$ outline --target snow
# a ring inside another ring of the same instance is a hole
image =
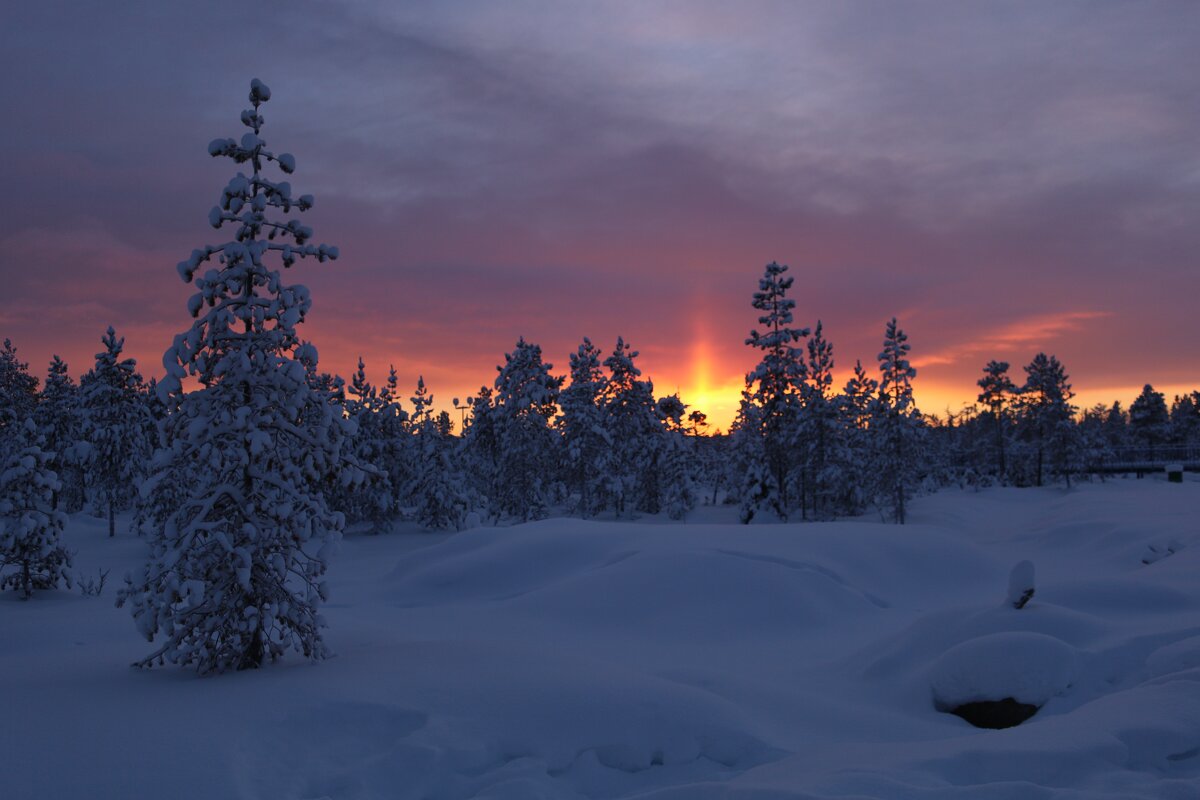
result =
[[[652,516],[629,522],[552,519],[506,528],[483,526],[450,535],[399,529],[388,535],[346,538],[330,567],[327,641],[337,655],[314,666],[293,655],[268,668],[202,679],[185,669],[131,670],[127,664],[149,651],[125,612],[112,607],[113,583],[145,557],[145,543],[128,533],[108,540],[105,520],[75,514],[64,535],[80,576],[113,570],[104,596],[45,590],[27,602],[0,596],[0,678],[7,715],[0,739],[0,797],[25,798],[421,798],[425,800],[603,798],[654,800],[854,798],[1197,798],[1200,787],[1200,548],[1185,546],[1147,566],[1141,558],[1149,545],[1197,542],[1200,481],[1121,480],[1073,489],[948,491],[914,500],[904,527],[863,519],[821,524],[731,525],[736,508],[700,507],[685,525]],[[979,730],[934,705],[1001,694],[1043,706],[1031,720],[1007,730]],[[998,603],[1013,565],[1024,558],[1038,564],[1037,598],[1020,611]]]
[[[1024,632],[1007,632],[980,637],[956,645],[939,658],[932,670],[931,684],[935,705],[941,710],[950,710],[964,704],[982,701],[995,701],[1011,698],[1020,703],[1041,707],[1053,697],[1067,691],[1078,670],[1076,654],[1071,647],[1059,639],[1041,634]]]

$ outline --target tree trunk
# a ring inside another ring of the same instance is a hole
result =
[[[112,493],[110,491],[108,498],[108,518],[109,538],[115,538],[115,500]]]

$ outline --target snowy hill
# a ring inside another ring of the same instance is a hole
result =
[[[27,602],[0,597],[0,684],[8,717],[0,735],[0,794],[5,798],[415,798],[436,799],[639,798],[670,799],[850,797],[905,798],[1200,798],[1200,486],[1146,480],[1055,490],[948,491],[915,501],[906,527],[859,521],[801,525],[672,524],[551,520],[507,528],[479,528],[452,536],[411,533],[346,539],[330,571],[329,642],[338,656],[314,666],[292,657],[270,668],[203,679],[181,669],[134,671],[127,665],[150,649],[113,601],[114,584],[144,556],[144,543],[128,535],[108,541],[104,520],[75,516],[65,536],[81,575],[112,569],[103,597],[48,591]],[[1007,693],[1043,708],[1018,728],[985,731],[935,707],[935,690],[943,705]],[[1036,595],[1022,611],[1005,604],[1010,568],[1024,558],[1037,565]]]

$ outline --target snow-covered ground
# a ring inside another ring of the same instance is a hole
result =
[[[1200,798],[1200,482],[1118,481],[1074,489],[945,492],[913,502],[912,524],[900,527],[868,521],[762,526],[552,520],[509,528],[480,528],[452,536],[411,533],[346,539],[332,569],[328,639],[338,656],[315,666],[293,658],[263,670],[202,679],[175,667],[135,672],[127,664],[150,649],[112,599],[119,579],[142,556],[144,543],[128,535],[108,540],[103,521],[80,515],[67,531],[79,574],[113,570],[101,598],[60,590],[23,603],[9,592],[0,602],[0,798],[386,798],[532,800],[541,798],[768,799],[819,797],[936,798]],[[1026,724],[1002,731],[982,730],[935,708],[935,687],[943,704],[1008,694],[1044,707]],[[1006,605],[1009,571],[1024,558],[1036,565],[1037,594],[1022,611]]]

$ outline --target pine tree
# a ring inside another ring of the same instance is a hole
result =
[[[395,509],[395,496],[386,470],[381,464],[384,457],[385,440],[381,428],[384,418],[377,390],[367,381],[364,360],[360,357],[348,393],[346,415],[354,424],[354,431],[347,448],[353,457],[349,469],[364,471],[364,480],[353,488],[335,494],[332,507],[346,515],[348,522],[366,523],[370,533],[379,533],[386,529]]]
[[[15,422],[22,422],[32,414],[37,401],[37,379],[29,374],[27,363],[19,361],[16,350],[10,339],[5,339],[0,350],[0,433],[3,433],[3,426]]]
[[[1120,401],[1115,401],[1107,413],[1104,424],[1104,433],[1109,447],[1113,450],[1117,450],[1126,446],[1128,430],[1128,416],[1121,406]]]
[[[552,497],[552,484],[556,473],[558,437],[550,423],[557,413],[557,402],[564,378],[551,375],[552,364],[543,361],[541,347],[525,341],[522,336],[512,352],[505,355],[505,364],[499,367],[491,407],[487,410],[498,447],[498,455],[489,493],[496,513],[525,520],[545,518]]]
[[[1148,460],[1155,460],[1157,448],[1168,440],[1170,432],[1170,417],[1163,394],[1154,390],[1151,384],[1146,384],[1140,394],[1129,407],[1129,425],[1132,433],[1147,449]]]
[[[786,519],[790,506],[787,485],[794,461],[793,452],[797,411],[800,405],[802,386],[806,374],[804,350],[793,345],[810,334],[809,328],[792,328],[795,301],[786,296],[795,279],[783,276],[789,267],[772,262],[766,266],[758,291],[753,295],[752,306],[763,313],[758,319],[765,331],[752,330],[744,343],[762,352],[761,361],[746,379],[749,400],[756,413],[744,415],[738,427],[744,433],[738,438],[751,445],[755,456],[765,459],[764,469],[747,470],[748,479],[754,488],[743,491],[743,500],[754,498],[753,505],[743,507],[742,519],[749,521],[762,509],[768,508],[782,519]],[[769,484],[762,481],[768,473],[771,478]]]
[[[860,361],[856,360],[854,372],[834,401],[839,415],[845,445],[847,466],[847,477],[841,502],[845,514],[860,514],[869,503],[868,488],[872,482],[870,464],[872,456],[870,422],[876,402],[878,382],[867,373]]]
[[[115,536],[115,513],[132,507],[154,445],[153,424],[143,399],[144,385],[133,358],[122,358],[124,342],[110,325],[101,340],[105,349],[96,355],[95,367],[81,379],[82,434],[88,443],[85,472],[87,486],[93,494],[93,503],[107,514],[109,537]]]
[[[407,493],[415,509],[416,521],[425,528],[433,530],[460,530],[472,503],[462,478],[451,462],[449,440],[438,427],[436,416],[432,412],[433,397],[424,383],[423,377],[419,377],[417,389],[410,399],[413,405],[412,428],[415,455],[414,476]]]
[[[613,443],[608,433],[604,415],[599,405],[599,400],[605,390],[605,380],[601,368],[601,352],[586,336],[575,352],[570,355],[570,383],[560,394],[561,415],[559,425],[563,439],[566,481],[572,494],[575,511],[585,518],[597,513],[601,508],[605,494],[604,485],[610,470]]]
[[[914,489],[917,475],[915,465],[920,459],[921,418],[914,405],[911,381],[917,374],[907,359],[912,346],[894,318],[887,323],[883,348],[878,357],[881,376],[871,430],[875,453],[872,469],[877,488],[877,502],[896,523],[903,524],[906,520],[906,504]]]
[[[318,604],[328,596],[323,576],[344,520],[330,511],[321,489],[339,469],[349,422],[338,416],[335,392],[319,389],[316,348],[298,338],[296,329],[312,305],[307,288],[283,283],[282,272],[267,261],[277,256],[285,269],[310,256],[322,262],[338,257],[337,248],[311,244],[312,231],[298,220],[272,221],[267,210],[306,211],[314,205],[311,196],[293,197],[290,184],[265,178],[262,170],[272,161],[286,174],[295,169],[293,156],[268,150],[261,136],[261,105],[270,98],[270,90],[256,78],[251,84],[249,108],[241,116],[249,130],[240,140],[216,139],[208,152],[252,168],[230,180],[209,218],[212,227],[234,226],[233,240],[194,251],[177,269],[182,279],[197,286],[187,308],[195,320],[188,332],[178,335],[164,357],[168,373],[158,388],[162,397],[175,397],[179,410],[168,418],[170,448],[156,459],[157,471],[144,489],[150,558],[119,594],[118,605],[129,603],[139,631],[151,642],[160,635],[166,640],[137,666],[168,662],[192,667],[203,674],[258,667],[292,649],[316,660],[327,655]],[[185,393],[181,382],[190,376],[199,386]],[[354,473],[342,470],[342,481],[353,484]]]
[[[979,379],[977,385],[982,389],[977,400],[987,408],[988,421],[994,432],[994,446],[996,462],[996,474],[999,480],[1004,481],[1007,473],[1006,454],[1006,442],[1009,424],[1008,409],[1017,388],[1008,376],[1009,362],[991,360],[984,368],[984,377]]]
[[[394,366],[390,366],[387,381],[378,393],[378,424],[379,450],[377,464],[386,474],[391,493],[390,502],[393,509],[397,512],[404,496],[405,487],[410,485],[415,474],[414,466],[415,458],[413,437],[409,429],[409,416],[401,406],[398,388],[398,380]]]
[[[480,510],[492,514],[487,508],[495,498],[489,496],[496,491],[492,478],[498,473],[501,455],[499,437],[492,412],[493,404],[493,389],[485,385],[480,387],[478,393],[466,402],[470,412],[462,440],[461,461],[468,483],[467,489],[474,497],[479,498]]]
[[[80,392],[69,376],[67,365],[56,354],[50,363],[47,377],[33,416],[46,451],[55,455],[55,467],[62,489],[56,494],[57,508],[70,513],[82,509],[84,497],[84,476],[82,466]]]
[[[824,337],[822,324],[819,319],[808,343],[807,381],[804,385],[795,445],[801,456],[801,505],[803,518],[832,519],[840,511],[837,499],[845,494],[848,477],[848,454],[832,389],[834,364],[832,344]]]
[[[1174,397],[1170,413],[1170,432],[1171,440],[1176,444],[1185,446],[1200,444],[1200,391],[1189,394],[1179,395]]]
[[[1054,356],[1038,353],[1030,364],[1024,367],[1027,378],[1019,393],[1018,404],[1019,428],[1025,440],[1032,445],[1035,456],[1034,483],[1038,486],[1042,486],[1047,465],[1064,478],[1069,486],[1071,461],[1074,449],[1074,428],[1073,415],[1076,409],[1068,402],[1074,395],[1062,365]]]
[[[659,470],[662,430],[657,416],[652,382],[640,379],[641,370],[634,365],[638,354],[619,336],[615,347],[603,364],[609,371],[600,400],[606,433],[613,445],[610,478],[605,487],[609,502],[618,516],[623,513],[637,511],[654,514],[662,508],[661,477]]]
[[[696,504],[695,474],[698,466],[694,438],[688,436],[684,423],[684,417],[687,407],[675,393],[659,399],[656,404],[658,416],[664,427],[659,459],[661,476],[662,508],[672,520],[681,520]]]
[[[61,486],[51,466],[54,456],[39,445],[40,436],[32,419],[27,418],[22,422],[8,426],[0,443],[0,590],[11,588],[19,592],[24,600],[30,598],[35,590],[55,588],[61,581],[69,588],[71,556],[60,543],[66,516],[55,509],[55,497]]]

